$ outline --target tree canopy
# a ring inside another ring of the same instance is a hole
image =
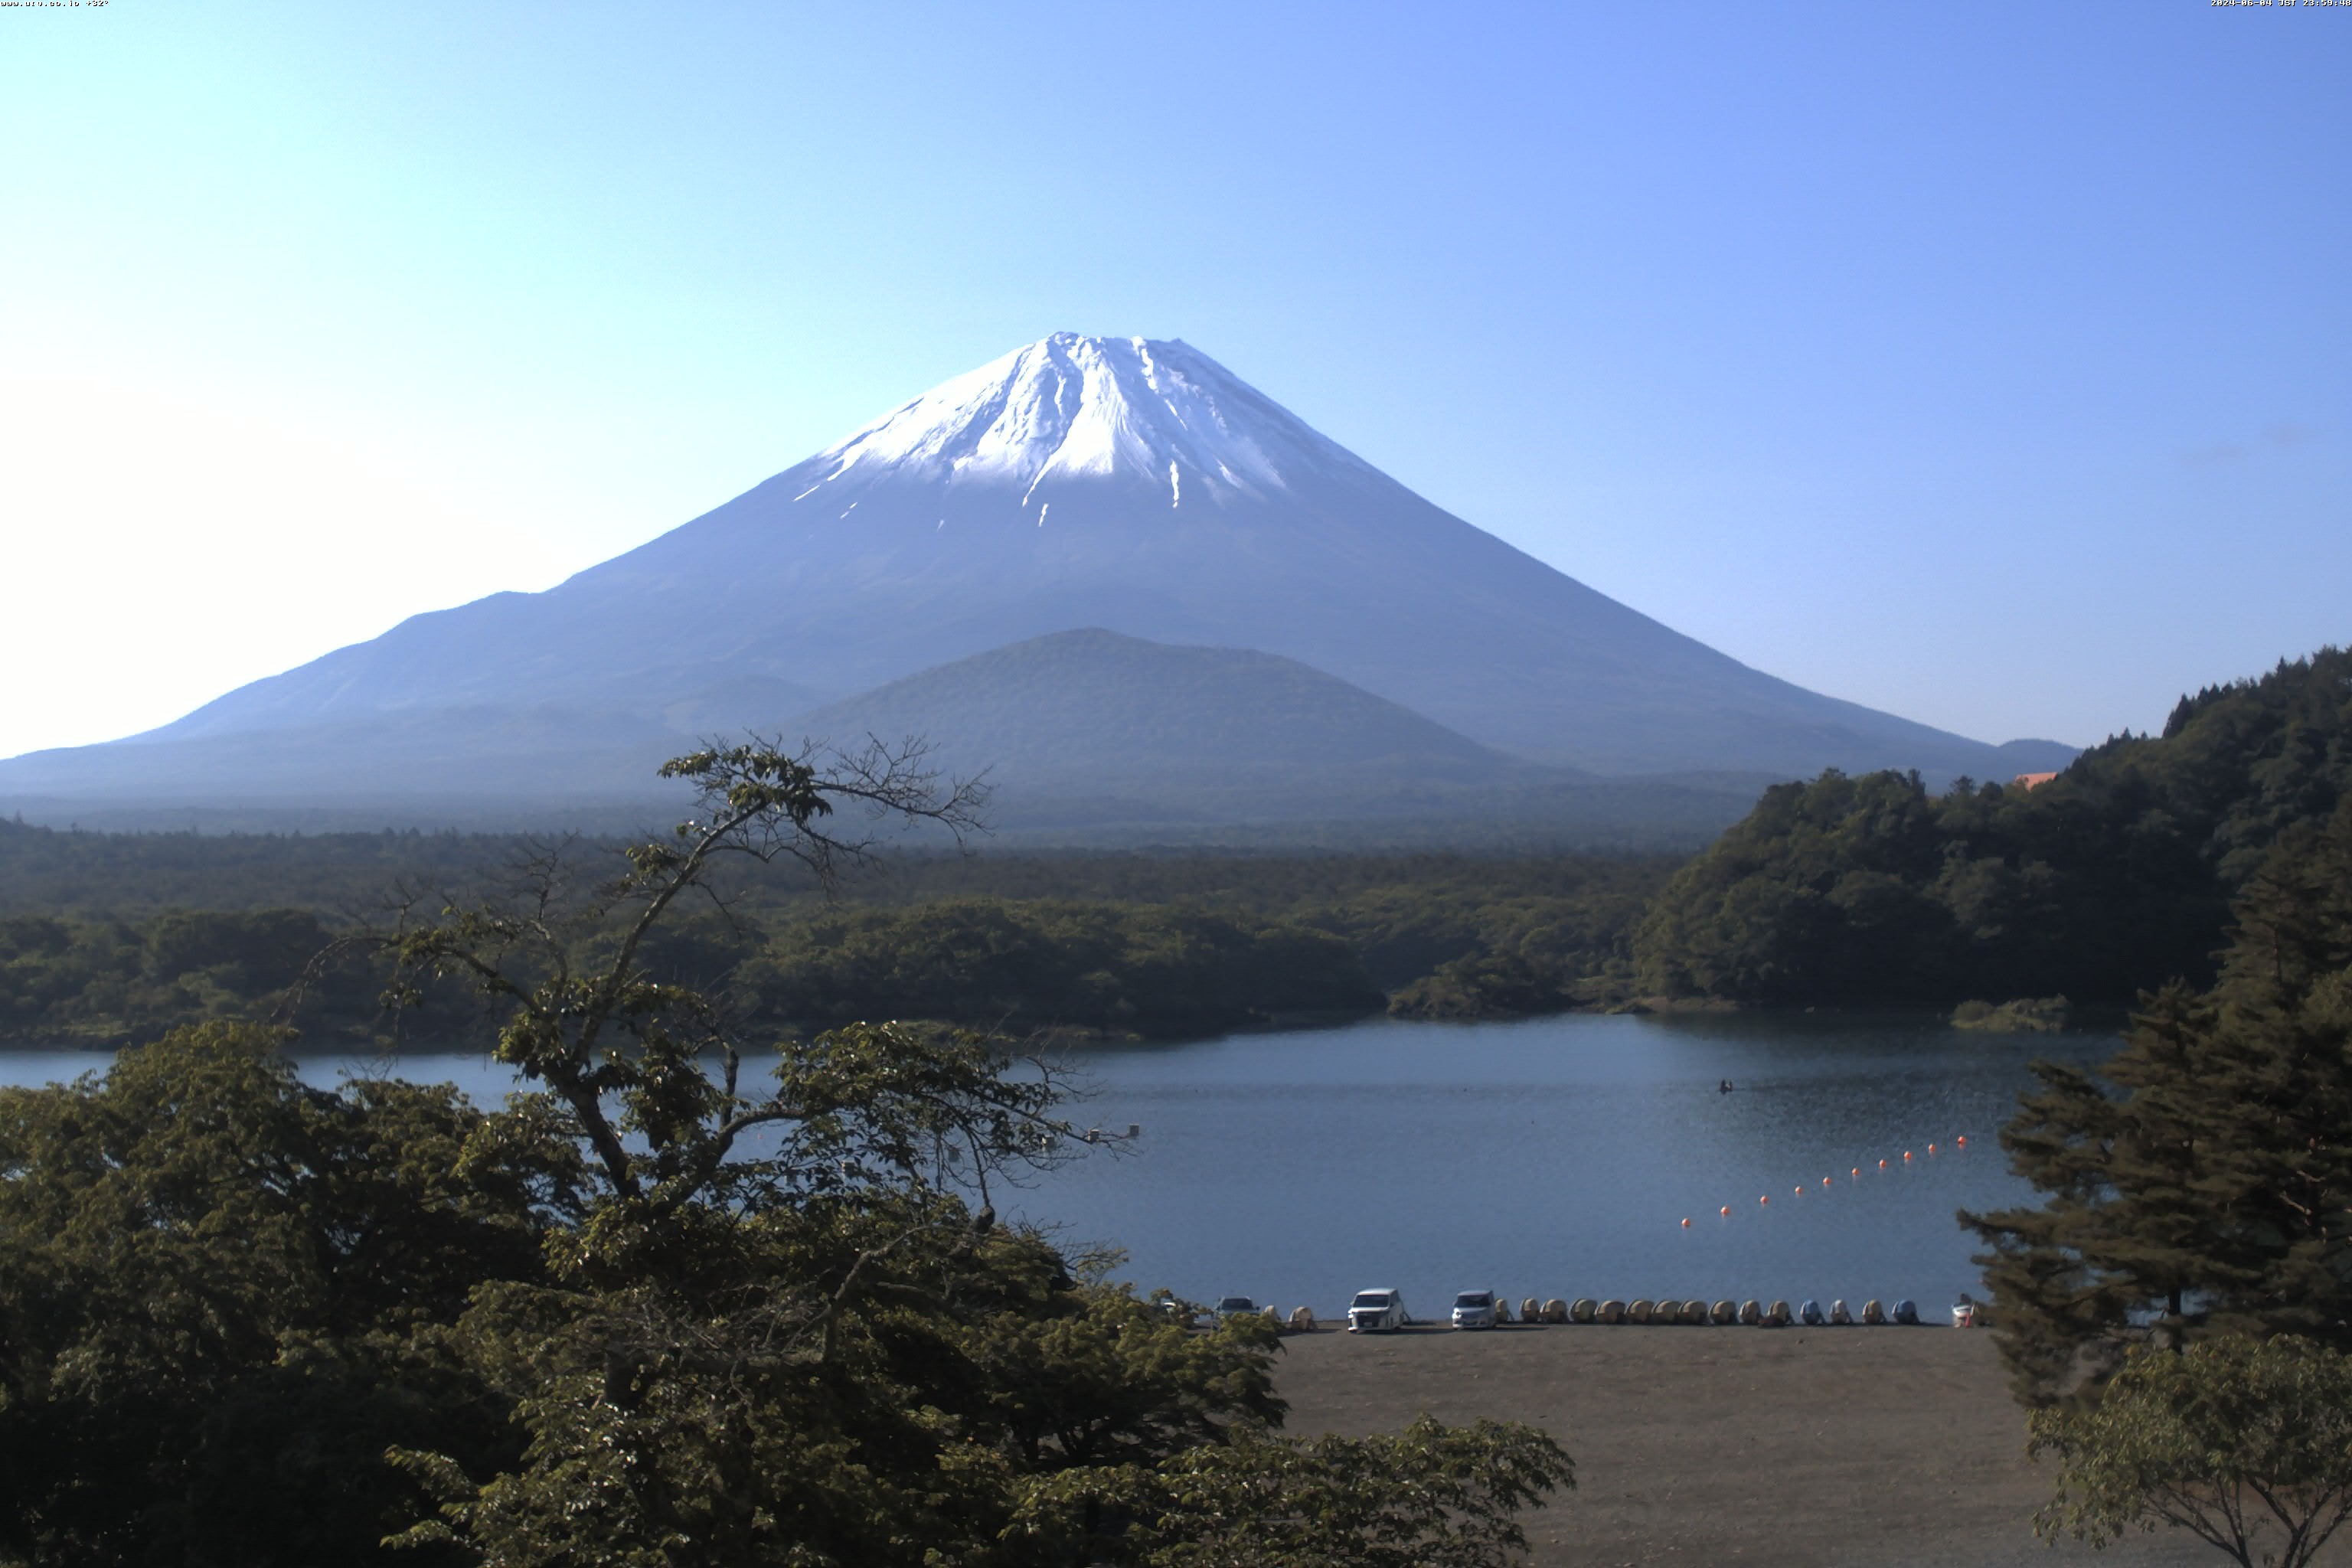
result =
[[[756,862],[720,870],[729,915],[699,903],[667,914],[639,949],[646,970],[727,1000],[747,1023],[807,1031],[861,1018],[917,1017],[1003,1030],[1079,1029],[1151,1038],[1205,1034],[1295,1016],[1375,1012],[1454,1016],[1556,1011],[1622,982],[1633,921],[1675,865],[1668,859],[1557,857],[1504,863],[1447,858],[899,857],[845,885],[830,903]],[[311,1042],[366,1049],[389,1038],[377,1002],[386,979],[370,950],[343,947],[327,965],[311,961],[378,903],[393,872],[371,858],[376,895],[319,907],[177,908],[102,914],[86,907],[0,915],[0,1038],[100,1047],[150,1040],[180,1025],[240,1016],[292,1024]],[[626,844],[520,838],[427,841],[450,859],[407,866],[400,879],[446,902],[469,905],[495,896],[509,868],[556,849],[589,878],[625,868]],[[461,1040],[478,1022],[471,1010],[437,994],[404,1020],[407,1038]],[[233,875],[222,894],[264,900],[275,876],[288,897],[310,886],[303,863]],[[104,889],[120,842],[63,834],[58,843],[92,847],[92,890]],[[196,854],[215,842],[153,835],[147,848]]]
[[[2103,1549],[2136,1530],[2181,1529],[2215,1547],[2244,1568],[2306,1568],[2352,1511],[2352,1359],[2301,1339],[2227,1336],[2200,1342],[2182,1352],[2146,1347],[2132,1354],[2090,1410],[2053,1407],[2033,1413],[2030,1452],[2056,1460],[2062,1473],[2056,1498],[2036,1517],[2036,1531],[2051,1542],[2068,1534]]]
[[[2352,790],[2352,653],[2329,648],[2255,680],[2206,689],[2179,702],[2160,737],[2120,737],[2085,752],[2054,779],[2032,788],[1962,781],[1938,797],[1914,774],[1838,775],[1769,789],[1754,812],[1675,876],[1659,895],[1633,937],[1636,986],[1648,994],[1710,996],[1765,1005],[1952,1005],[1974,997],[2052,996],[2122,1005],[2171,979],[2207,983],[2233,899],[2287,831],[2326,817]]]
[[[46,1563],[320,1562],[373,1548],[412,1499],[381,1456],[392,1445],[428,1443],[483,1466],[518,1459],[506,1409],[462,1366],[451,1331],[478,1293],[546,1284],[545,1236],[586,1214],[588,1185],[572,1145],[541,1134],[534,1108],[485,1116],[447,1089],[367,1079],[333,1093],[303,1087],[266,1029],[218,1022],[184,1029],[68,1088],[0,1090],[0,1559]]]

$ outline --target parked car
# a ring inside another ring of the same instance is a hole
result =
[[[1348,1328],[1350,1332],[1387,1331],[1403,1328],[1411,1321],[1399,1291],[1392,1289],[1376,1289],[1360,1291],[1354,1297],[1348,1312]]]
[[[1270,1311],[1271,1308],[1260,1309],[1250,1297],[1244,1296],[1229,1296],[1219,1299],[1213,1310],[1215,1317],[1220,1321],[1234,1317],[1259,1314],[1262,1310]]]
[[[1468,1290],[1458,1293],[1452,1309],[1451,1320],[1452,1327],[1457,1330],[1495,1328],[1497,1322],[1495,1296],[1491,1290]]]

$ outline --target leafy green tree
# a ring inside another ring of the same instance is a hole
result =
[[[2216,986],[2202,995],[2174,986],[2150,999],[2126,1047],[2095,1076],[2064,1066],[2039,1064],[2040,1087],[2001,1134],[2015,1170],[2048,1194],[2042,1205],[1964,1217],[1991,1247],[1983,1258],[2000,1339],[2024,1397],[2045,1402],[2141,1335],[2147,1318],[2159,1315],[2184,1334],[2294,1332],[2352,1345],[2352,808],[2347,802],[2324,825],[2289,832],[2238,903],[2239,927]]]
[[[219,1023],[179,1030],[69,1087],[0,1089],[0,1557],[45,1564],[289,1563],[376,1557],[374,1542],[415,1515],[418,1494],[380,1461],[386,1446],[432,1444],[488,1468],[519,1460],[503,1400],[449,1355],[446,1337],[478,1289],[541,1280],[543,1236],[582,1213],[579,1162],[568,1142],[534,1134],[529,1112],[485,1117],[447,1089],[367,1079],[335,1092],[305,1088],[278,1053],[275,1035],[248,1025]]]
[[[1451,1429],[1423,1416],[1399,1436],[1292,1440],[1251,1434],[1231,1443],[1193,1447],[1150,1466],[1136,1464],[1059,1474],[1026,1483],[1011,1532],[1026,1545],[1046,1547],[1045,1562],[1135,1565],[1139,1568],[1282,1568],[1308,1563],[1343,1568],[1497,1568],[1527,1543],[1517,1515],[1554,1491],[1574,1487],[1572,1462],[1546,1435],[1529,1428],[1491,1422]]]
[[[2131,1354],[2093,1409],[2047,1408],[2030,1418],[2030,1452],[2055,1458],[2062,1469],[2057,1496],[2036,1518],[2036,1531],[2051,1542],[2067,1534],[2104,1548],[2134,1531],[2187,1530],[2244,1567],[2305,1568],[2352,1511],[2352,1360],[2311,1342],[2283,1336],[2263,1341],[2229,1336],[2207,1340],[2179,1353],[2146,1347]],[[2273,1530],[2280,1540],[2276,1552],[2263,1550]]]

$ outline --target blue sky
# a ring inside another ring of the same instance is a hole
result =
[[[0,16],[0,537],[8,584],[0,753],[121,735],[422,611],[504,588],[539,588],[696,515],[937,382],[1055,330],[1184,338],[1430,499],[1676,628],[1801,684],[1990,740],[2158,726],[2179,691],[2352,636],[2352,7],[2133,5],[1420,6],[243,5],[117,0]]]

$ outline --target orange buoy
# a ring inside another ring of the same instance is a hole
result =
[[[1906,1162],[1912,1160],[1914,1154],[1909,1151],[1906,1151],[1902,1157]]]
[[[1883,1170],[1887,1168],[1888,1161],[1883,1158],[1877,1162],[1878,1168]]]
[[[1691,1222],[1688,1217],[1685,1217],[1680,1221],[1682,1228],[1689,1228]]]
[[[1759,1205],[1769,1205],[1769,1194],[1764,1195],[1759,1195]]]
[[[1720,1214],[1727,1217],[1730,1212],[1729,1205],[1721,1205]]]
[[[1805,1189],[1801,1185],[1794,1189],[1798,1195],[1802,1195]]]
[[[1937,1145],[1931,1142],[1927,1147],[1927,1151],[1932,1156],[1937,1151]]]
[[[1825,1175],[1822,1179],[1822,1184],[1825,1188],[1832,1185],[1832,1177]]]
[[[1956,1140],[1958,1146],[1965,1146],[1967,1142],[1966,1135],[1958,1135]]]
[[[1852,1168],[1851,1176],[1854,1179],[1858,1179],[1860,1173],[1860,1167]]]

